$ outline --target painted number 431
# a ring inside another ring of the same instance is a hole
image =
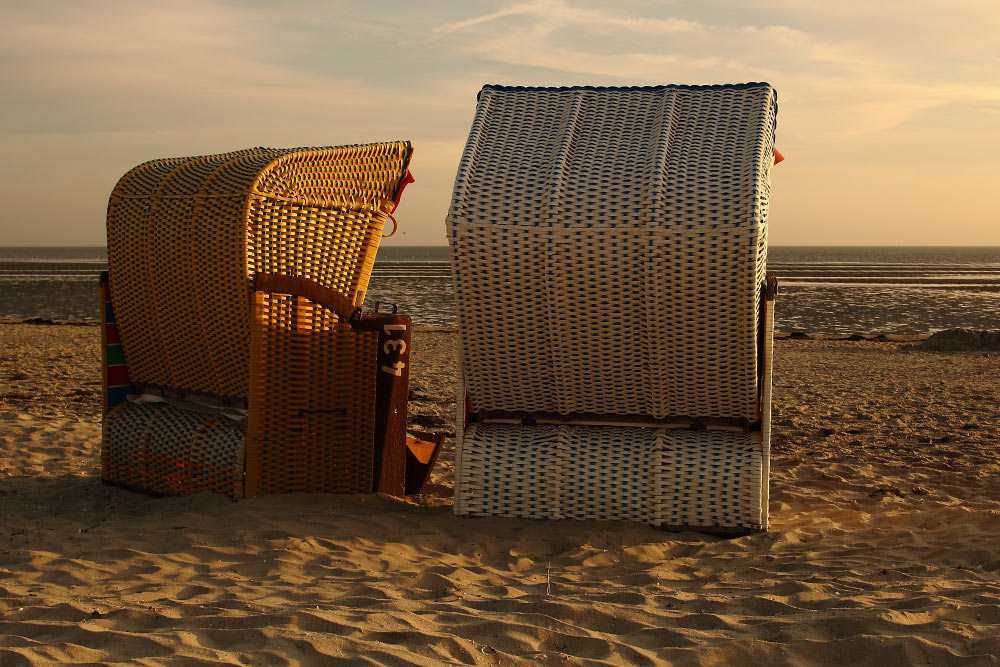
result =
[[[402,355],[406,349],[406,342],[401,339],[389,339],[384,342],[382,351],[387,355],[395,354]],[[393,364],[380,366],[382,371],[396,376],[401,376],[403,371],[406,367],[405,361],[399,360]],[[396,331],[406,331],[406,325],[396,324],[388,324],[383,326],[383,331],[389,335]]]

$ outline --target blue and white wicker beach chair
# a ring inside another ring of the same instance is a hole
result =
[[[447,222],[457,294],[462,381],[457,440],[455,511],[458,515],[635,520],[662,527],[746,533],[767,528],[773,284],[765,276],[769,179],[774,160],[776,93],[768,83],[738,85],[623,88],[526,88],[487,86],[481,91],[471,133],[459,168]]]

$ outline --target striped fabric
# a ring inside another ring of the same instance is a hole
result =
[[[109,410],[125,400],[132,391],[124,350],[121,342],[111,296],[107,272],[102,272],[99,285],[101,306],[101,322],[103,370],[103,389],[102,414],[106,414]]]
[[[748,428],[761,420],[763,312],[770,169],[773,165],[776,94],[767,83],[735,85],[626,88],[527,88],[487,86],[481,91],[470,135],[457,174],[447,224],[455,280],[466,399],[474,420],[495,413],[565,416],[570,422],[586,415],[615,416],[624,422],[741,424]],[[518,437],[473,424],[459,445],[464,467],[458,471],[459,486],[497,494],[497,500],[472,505],[456,499],[456,511],[471,514],[624,518],[659,524],[759,528],[766,524],[759,507],[746,509],[735,485],[730,498],[715,500],[711,512],[691,515],[648,509],[663,501],[647,498],[636,506],[630,495],[635,488],[659,495],[664,487],[616,479],[592,510],[565,512],[563,499],[548,507],[552,481],[538,479],[517,493],[539,495],[535,506],[519,505],[482,461],[495,459],[513,484],[526,484],[503,459],[528,446]],[[603,467],[627,465],[654,467],[644,438],[583,430],[602,441],[586,443]],[[746,444],[757,454],[740,453],[741,480],[757,479],[756,503],[761,504],[761,469],[766,443]],[[532,463],[554,475],[574,475],[546,453]],[[622,459],[607,458],[605,448],[621,452]],[[715,497],[705,485],[690,492]],[[697,439],[695,447],[716,447]]]

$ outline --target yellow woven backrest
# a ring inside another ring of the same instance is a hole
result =
[[[362,303],[384,224],[402,187],[411,153],[409,141],[343,147],[296,149],[259,148],[208,156],[157,160],[140,165],[121,178],[109,201],[107,225],[111,290],[132,381],[242,399],[248,397],[252,276],[261,271],[306,277]]]
[[[288,295],[255,292],[260,322],[252,329],[251,342],[253,359],[246,453],[246,496],[287,492],[371,493],[373,472],[378,331],[355,331],[331,311],[307,299]]]

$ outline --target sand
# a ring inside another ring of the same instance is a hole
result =
[[[292,495],[237,502],[212,494],[159,499],[100,484],[99,368],[97,327],[0,324],[0,664],[325,664],[554,664],[897,665],[999,664],[1000,648],[1000,352],[927,352],[897,341],[778,340],[776,353],[770,533],[726,539],[689,532],[669,533],[634,524],[456,518],[451,512],[453,453],[450,439],[428,494],[409,504],[373,496]],[[419,330],[414,337],[413,421],[430,429],[452,431],[454,334]]]

